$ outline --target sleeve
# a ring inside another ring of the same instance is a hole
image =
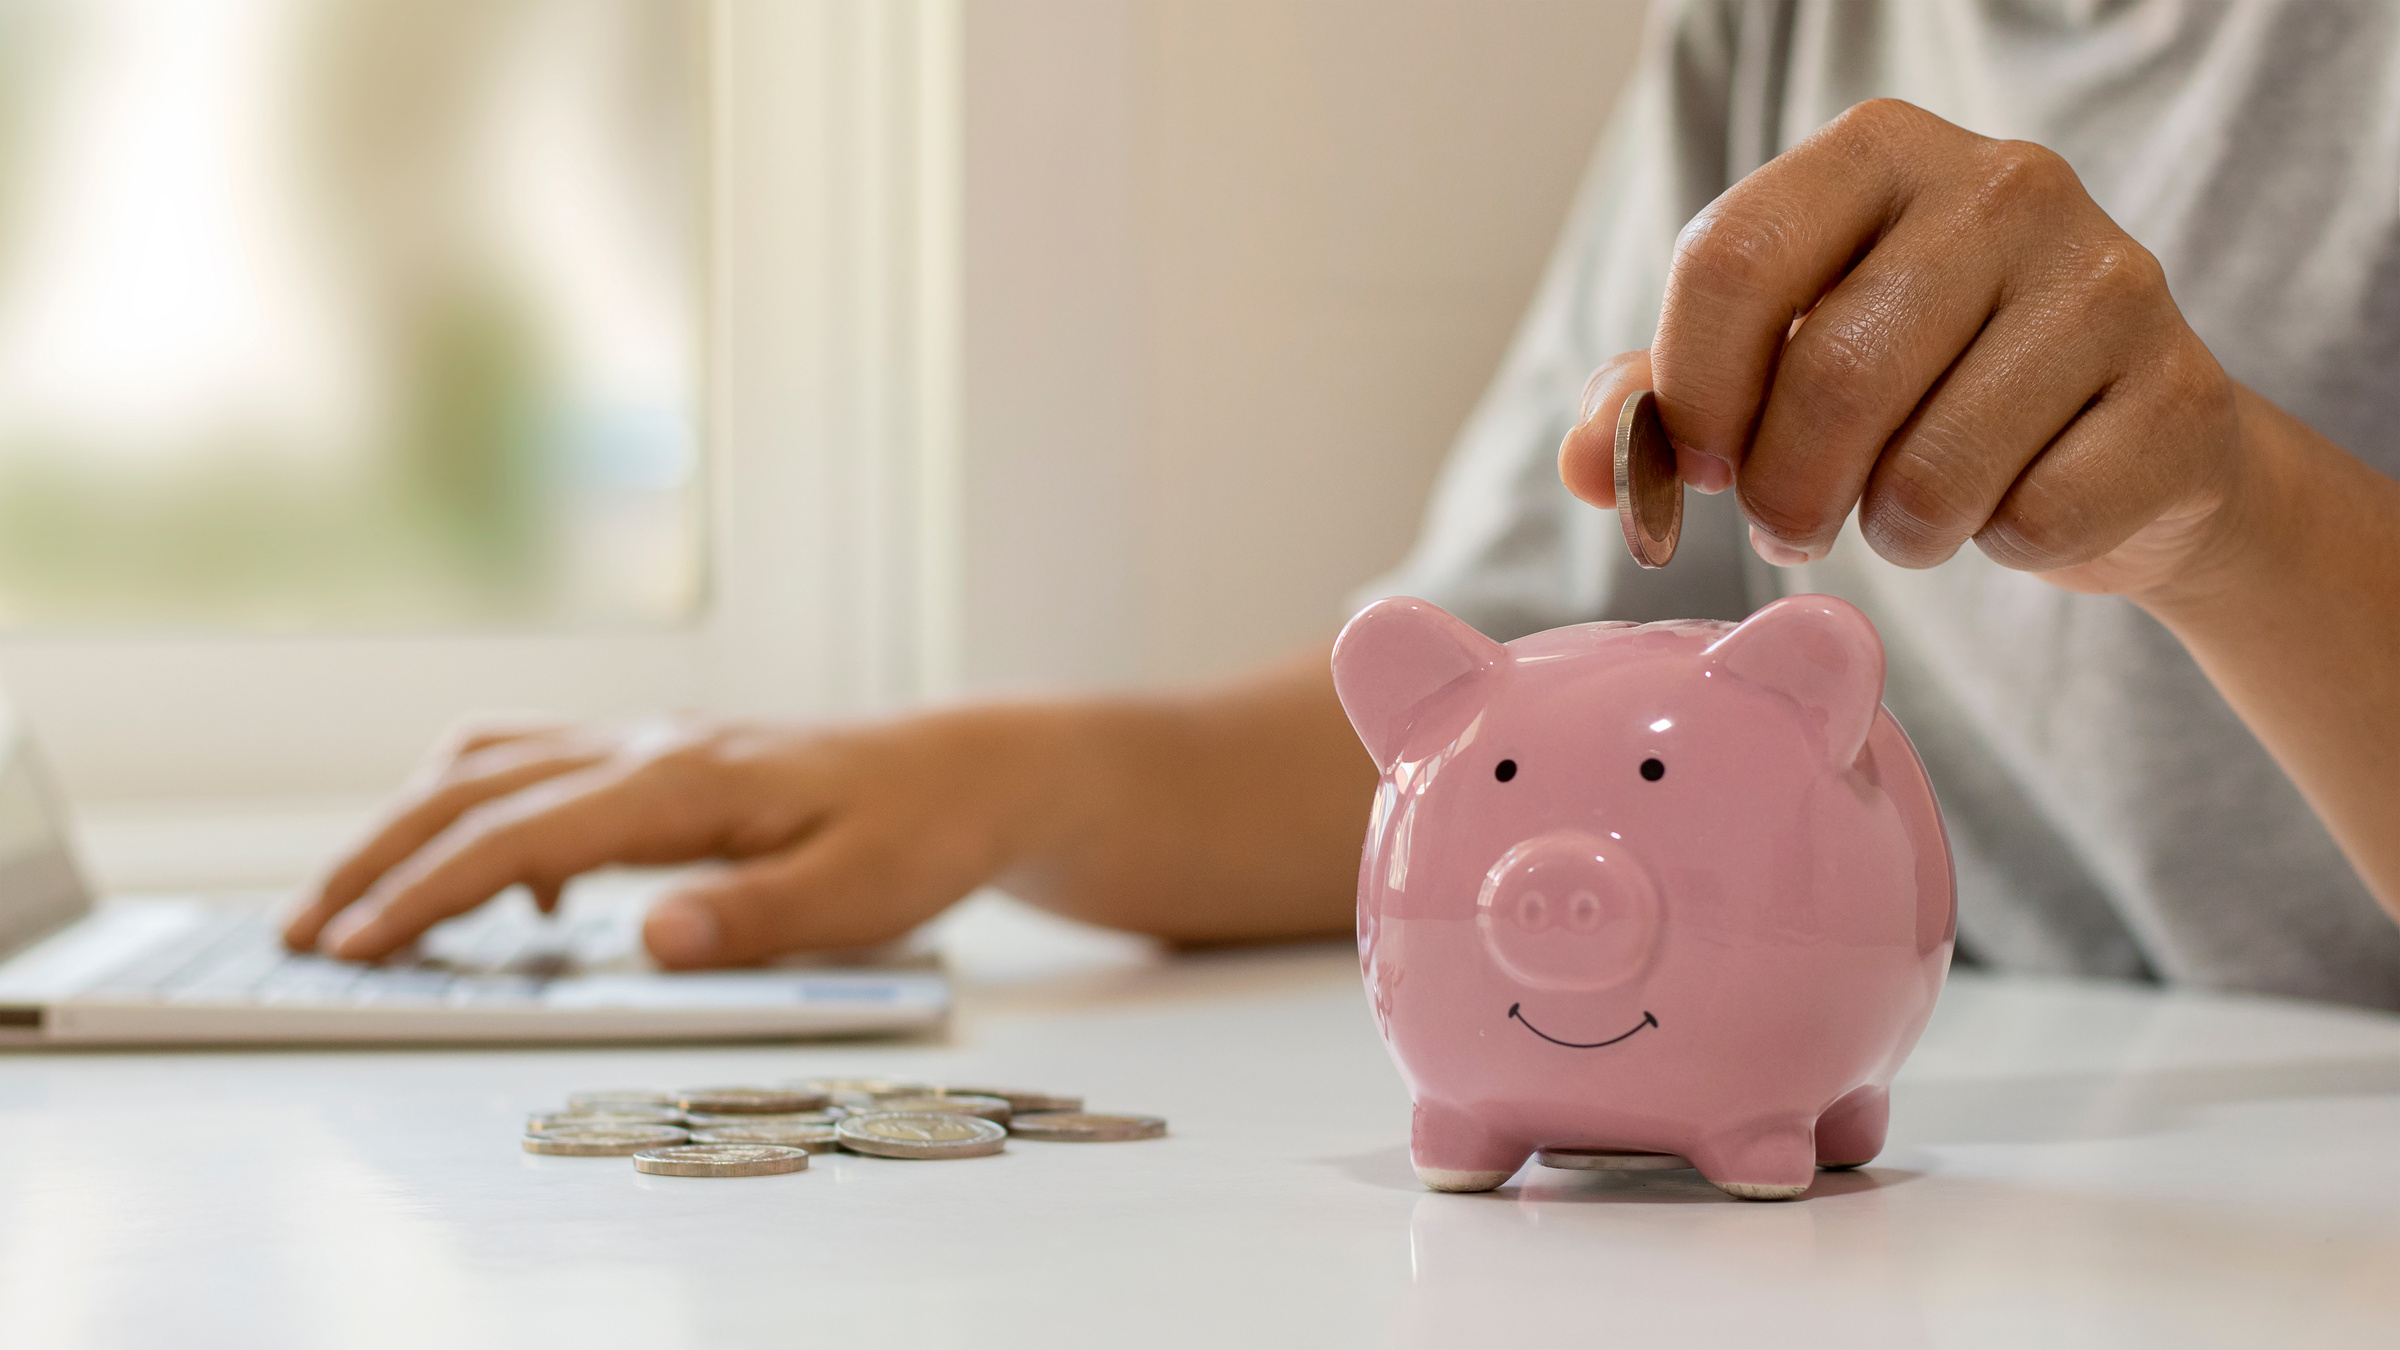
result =
[[[1413,549],[1397,568],[1355,594],[1353,608],[1398,593],[1431,600],[1495,639],[1601,618],[1741,617],[1749,612],[1741,522],[1731,496],[1688,495],[1683,540],[1672,568],[1646,572],[1632,564],[1613,515],[1584,505],[1565,491],[1556,473],[1556,447],[1577,420],[1581,392],[1592,370],[1611,354],[1649,345],[1655,332],[1670,258],[1681,227],[1729,183],[1729,111],[1741,69],[1755,70],[1755,18],[1731,4],[1667,0],[1646,25],[1644,55],[1581,189],[1532,305],[1498,374],[1453,445]]]

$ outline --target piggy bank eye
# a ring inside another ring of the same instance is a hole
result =
[[[1511,781],[1515,775],[1517,770],[1516,762],[1512,759],[1504,759],[1498,763],[1495,769],[1495,776],[1498,781],[1505,783]]]
[[[1666,771],[1663,762],[1656,758],[1647,758],[1640,764],[1639,772],[1645,781],[1656,782],[1662,779]]]

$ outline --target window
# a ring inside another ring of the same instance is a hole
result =
[[[475,706],[602,714],[664,705],[791,713],[853,709],[940,688],[953,644],[954,16],[949,0],[461,0],[38,0],[0,8],[0,673],[76,794],[89,798],[360,789],[386,784],[441,724]]]
[[[698,597],[697,427],[704,13],[686,0],[498,0],[451,6],[388,0],[38,0],[0,10],[8,113],[0,128],[0,624],[40,628],[172,624],[281,629],[468,622],[673,621],[689,617]]]

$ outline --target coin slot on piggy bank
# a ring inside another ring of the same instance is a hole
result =
[[[1938,807],[1913,747],[1880,702],[1885,658],[1871,623],[1831,596],[1781,599],[1741,623],[1580,624],[1498,644],[1424,600],[1385,600],[1354,617],[1335,646],[1332,674],[1345,709],[1382,774],[1359,877],[1359,933],[1372,1011],[1414,1100],[1411,1153],[1420,1178],[1435,1190],[1489,1190],[1534,1157],[1683,1159],[1728,1193],[1752,1200],[1801,1196],[1817,1168],[1863,1165],[1883,1147],[1890,1081],[1922,1031],[1946,975],[1956,918],[1950,857]]]

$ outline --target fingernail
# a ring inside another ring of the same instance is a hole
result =
[[[1729,488],[1733,481],[1733,469],[1728,461],[1714,454],[1679,447],[1677,451],[1679,476],[1688,484],[1704,494],[1717,494]]]
[[[1798,566],[1810,560],[1807,553],[1766,535],[1753,525],[1749,531],[1752,547],[1762,559],[1772,565],[1780,567]]]
[[[713,910],[700,901],[686,897],[669,897],[658,904],[649,914],[644,925],[644,939],[651,953],[663,964],[675,967],[703,966],[716,959],[722,947],[721,925]]]
[[[1598,410],[1597,405],[1604,376],[1609,373],[1609,367],[1603,366],[1592,373],[1583,389],[1579,402],[1578,425],[1591,420]]]
[[[357,954],[347,949],[371,927],[373,917],[352,912],[337,917],[320,934],[315,948],[320,951],[341,959],[354,959]]]

